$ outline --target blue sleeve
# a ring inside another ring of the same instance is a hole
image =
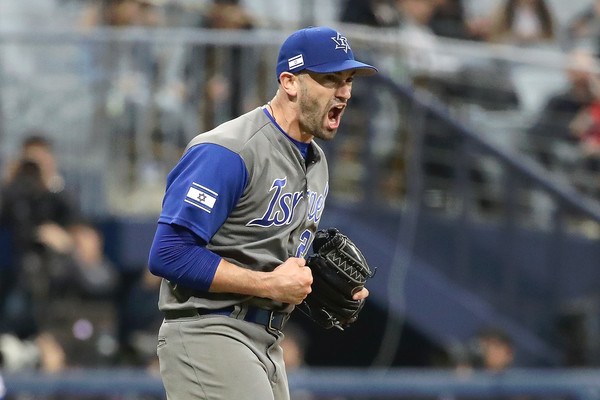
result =
[[[156,233],[150,251],[148,265],[151,272],[170,281],[195,290],[208,291],[221,258],[206,248],[206,243],[185,228],[175,225],[170,225],[158,222]]]
[[[244,163],[240,156],[230,150],[215,144],[206,143],[197,145],[188,150],[167,177],[167,185],[159,222],[179,225],[187,228],[207,243],[224,222],[237,203],[247,185],[248,173]]]

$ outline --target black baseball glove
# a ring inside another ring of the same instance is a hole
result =
[[[318,324],[327,329],[334,327],[342,330],[346,327],[355,322],[364,305],[364,300],[353,300],[352,295],[363,289],[367,280],[375,274],[370,269],[365,258],[356,245],[347,237],[334,228],[317,231],[312,245],[314,254],[307,258],[307,266],[311,267],[313,278],[312,291],[298,308]]]

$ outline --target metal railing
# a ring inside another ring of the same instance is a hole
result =
[[[292,399],[309,395],[314,399],[342,396],[348,399],[360,399],[366,397],[370,399],[459,398],[512,398],[522,396],[535,399],[546,399],[595,400],[600,399],[600,372],[596,370],[513,370],[498,374],[475,372],[460,372],[448,370],[423,370],[401,369],[380,370],[374,369],[337,369],[316,368],[294,371],[289,374],[289,382]],[[75,396],[79,399],[118,396],[150,396],[154,399],[164,399],[164,391],[159,377],[142,370],[83,370],[57,375],[27,374],[9,375],[5,377],[8,396],[32,395],[39,399],[45,396]]]

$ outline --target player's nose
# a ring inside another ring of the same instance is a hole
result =
[[[336,97],[345,102],[347,102],[351,97],[352,86],[351,83],[345,83],[339,87],[336,93]]]

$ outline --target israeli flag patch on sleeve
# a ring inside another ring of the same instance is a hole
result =
[[[186,195],[185,202],[201,209],[211,214],[211,212],[216,202],[218,195],[219,194],[203,186],[193,182]]]

